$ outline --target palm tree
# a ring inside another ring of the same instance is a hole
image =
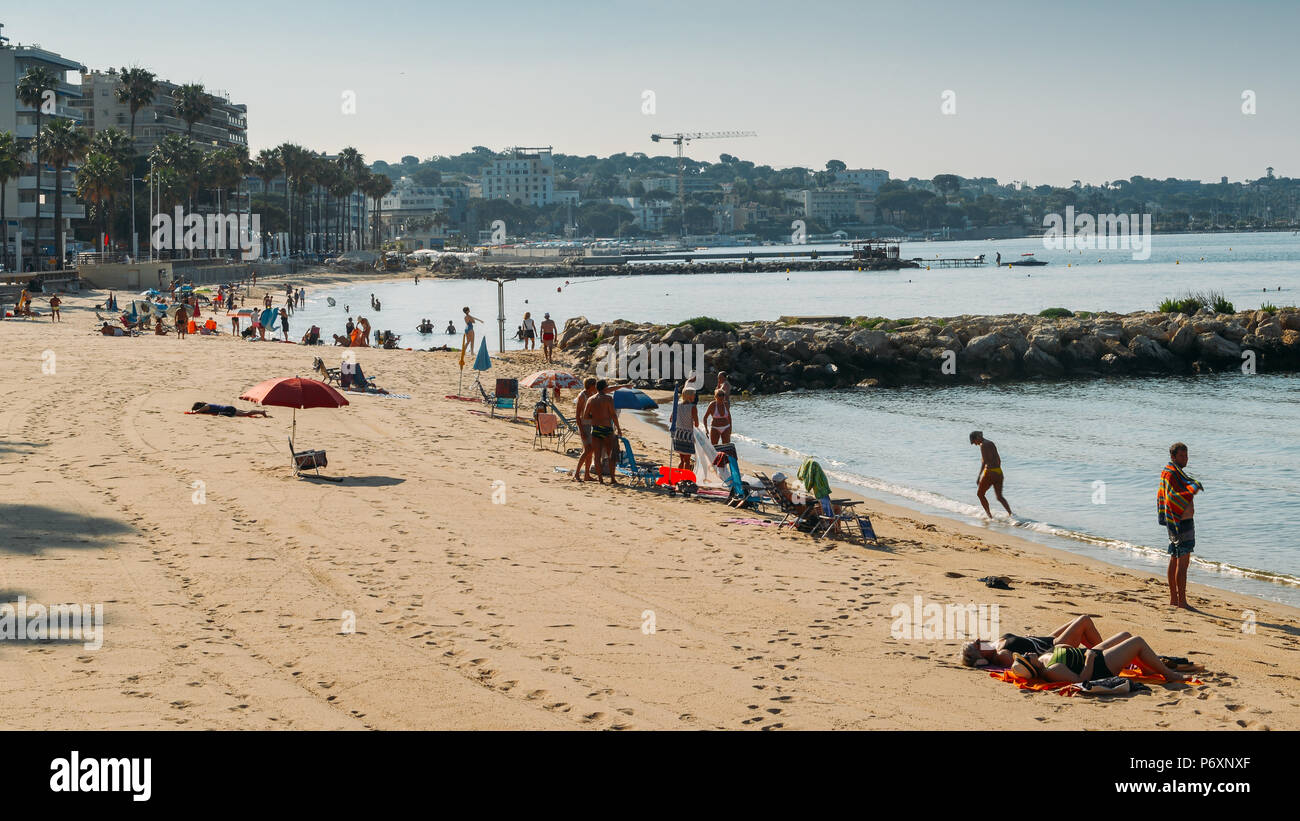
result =
[[[85,157],[90,145],[89,133],[78,127],[71,119],[57,118],[46,124],[42,139],[46,146],[46,157],[55,170],[55,192],[54,237],[60,268],[64,263],[65,246],[61,234],[63,227],[63,170],[69,165],[78,162]]]
[[[212,111],[212,103],[202,84],[194,83],[179,86],[173,93],[174,108],[177,116],[187,123],[187,136],[192,138],[192,131],[194,123],[204,119]]]
[[[151,180],[157,182],[160,195],[160,210],[166,213],[179,203],[177,188],[187,191],[192,197],[199,187],[199,173],[203,154],[188,137],[176,133],[166,136],[156,144],[149,157],[153,169],[150,173]],[[168,209],[161,208],[163,193],[167,196]]]
[[[129,186],[133,186],[132,180],[135,162],[135,149],[133,141],[126,131],[113,127],[95,132],[91,138],[90,151],[92,155],[103,155],[118,165],[123,174],[123,182]],[[112,197],[108,204],[110,208],[116,205],[116,197]],[[110,224],[112,221],[112,214],[110,213]]]
[[[281,165],[286,184],[286,191],[288,200],[290,254],[298,247],[295,241],[293,229],[294,224],[293,219],[295,195],[300,196],[300,180],[304,177],[309,159],[309,152],[301,146],[289,143],[284,143],[276,149]]]
[[[373,222],[374,244],[377,249],[381,248],[381,240],[380,227],[382,215],[382,198],[392,190],[393,186],[392,180],[387,174],[371,174],[363,186],[363,192],[375,202],[375,211]]]
[[[106,215],[123,181],[121,174],[121,165],[116,159],[104,153],[92,152],[77,173],[77,193],[82,200],[93,204],[99,224],[100,249],[103,254],[109,246],[103,239],[106,233]]]
[[[346,147],[339,152],[336,162],[344,172],[344,177],[350,184],[350,188],[347,194],[348,199],[345,231],[350,237],[351,219],[351,200],[354,193],[360,190],[362,182],[369,172],[362,155],[358,150],[352,147]],[[364,247],[364,232],[362,232],[362,243]]]
[[[43,66],[34,66],[29,68],[17,84],[16,90],[19,101],[35,110],[36,117],[34,143],[35,151],[34,158],[37,198],[36,202],[35,235],[33,239],[33,247],[37,250],[34,256],[39,256],[41,177],[41,137],[42,131],[41,120],[47,92],[53,90],[59,81],[59,77]]]
[[[7,198],[7,185],[9,181],[18,178],[22,172],[21,150],[14,132],[5,131],[0,133],[0,223],[3,227],[3,266],[6,271],[10,270],[9,239],[8,223],[5,205]]]
[[[116,100],[129,106],[130,114],[130,136],[134,141],[136,116],[139,110],[146,106],[152,105],[157,92],[158,84],[154,74],[143,68],[121,68],[119,75],[119,83],[114,92]]]

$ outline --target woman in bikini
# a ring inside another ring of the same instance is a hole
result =
[[[730,443],[732,422],[729,404],[725,391],[720,388],[715,391],[715,400],[708,405],[705,414],[705,426],[710,438],[711,443],[716,446],[720,443]]]
[[[474,323],[483,321],[471,315],[469,307],[463,307],[465,330],[462,345],[462,355],[467,349],[473,353],[474,347]]]
[[[1027,679],[1036,678],[1056,682],[1078,683],[1113,677],[1133,663],[1144,672],[1158,674],[1169,682],[1184,682],[1188,677],[1169,668],[1142,637],[1129,636],[1105,647],[1109,640],[1089,649],[1061,644],[1046,653],[1014,654],[1011,670],[1016,676]]]

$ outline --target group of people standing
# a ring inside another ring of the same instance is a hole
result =
[[[699,399],[695,390],[688,387],[682,390],[676,406],[676,415],[673,421],[673,436],[674,450],[678,456],[680,469],[690,470],[695,452],[695,440],[694,431],[701,426],[698,408]],[[730,445],[733,431],[733,421],[730,400],[731,389],[726,372],[719,372],[713,399],[706,408],[704,414],[703,428],[713,446]],[[694,380],[688,379],[687,384]]]

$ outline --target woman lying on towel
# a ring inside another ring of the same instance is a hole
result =
[[[1059,644],[1049,653],[1023,655],[1015,653],[1010,669],[1013,674],[1024,679],[1042,679],[1047,681],[1077,683],[1109,678],[1117,675],[1131,664],[1135,664],[1145,672],[1159,675],[1169,682],[1182,682],[1190,677],[1170,669],[1141,637],[1131,636],[1110,646],[1087,649]]]
[[[1050,653],[1056,645],[1079,646],[1089,648],[1122,640],[1130,636],[1129,632],[1121,632],[1103,641],[1091,618],[1085,615],[1063,624],[1046,636],[1021,636],[1011,633],[1006,633],[994,643],[975,641],[963,646],[961,656],[962,665],[970,667],[990,665],[1009,668],[1013,660],[1013,653],[1036,654]]]
[[[266,410],[257,409],[246,411],[230,406],[219,405],[202,402],[195,402],[188,413],[195,414],[220,415],[230,417],[251,417],[255,416],[268,417]]]

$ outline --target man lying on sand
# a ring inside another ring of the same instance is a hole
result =
[[[195,414],[220,415],[230,417],[251,417],[255,416],[268,417],[268,413],[264,410],[258,409],[246,411],[238,409],[232,406],[219,405],[202,402],[195,402],[188,413]]]

